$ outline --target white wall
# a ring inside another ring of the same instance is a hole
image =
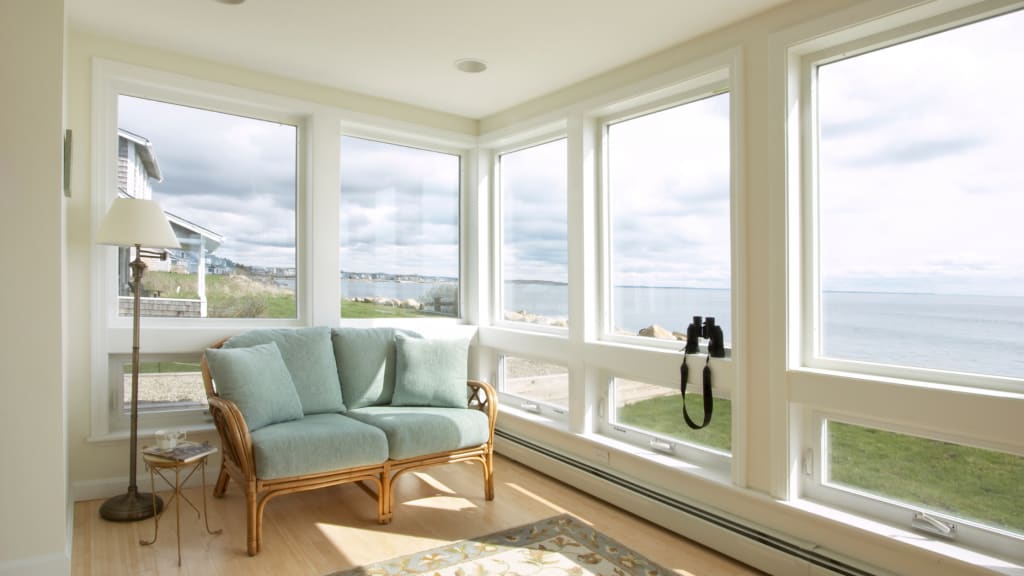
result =
[[[3,320],[3,341],[0,347],[0,387],[5,395],[0,410],[0,460],[3,464],[0,489],[0,574],[57,574],[70,572],[68,530],[69,526],[64,397],[63,309],[64,269],[64,197],[62,192],[63,92],[64,0],[4,0],[0,5],[0,86],[4,86],[0,128],[0,237],[0,263],[6,278],[0,301],[0,316]]]

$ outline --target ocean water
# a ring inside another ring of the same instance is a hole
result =
[[[1019,378],[1024,378],[1024,297],[846,292],[824,292],[822,300],[822,353],[826,357]],[[657,324],[669,330],[684,332],[693,315],[713,316],[722,327],[726,342],[731,342],[730,291],[680,288],[617,287],[613,304],[615,329],[634,333],[651,324]],[[505,287],[506,309],[553,317],[568,317],[567,285],[539,283],[507,283]],[[432,284],[356,281],[342,280],[344,296],[379,296],[422,299]]]
[[[824,356],[899,365],[1021,378],[1024,374],[1024,298],[1011,296],[983,296],[846,292],[824,292],[822,300],[823,326],[821,348]]]

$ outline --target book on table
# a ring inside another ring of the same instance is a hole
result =
[[[163,449],[156,446],[147,446],[143,448],[144,454],[152,457],[156,457],[167,460],[182,462],[189,462],[208,455],[215,453],[218,449],[207,442],[201,443],[189,441],[179,442],[174,448]]]

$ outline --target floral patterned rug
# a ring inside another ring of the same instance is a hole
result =
[[[379,576],[425,574],[445,576],[490,575],[549,575],[666,576],[674,574],[589,527],[570,515],[561,515],[524,526],[482,537],[467,540],[369,565],[335,573],[330,576]]]

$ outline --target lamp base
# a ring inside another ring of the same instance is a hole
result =
[[[154,512],[159,513],[163,507],[163,500],[155,494],[141,493],[130,488],[127,493],[107,499],[101,506],[100,511],[101,518],[111,521],[124,522],[142,520],[153,516]]]

